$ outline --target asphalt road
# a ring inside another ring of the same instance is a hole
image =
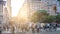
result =
[[[34,32],[36,33],[28,32],[18,32],[14,34],[60,34],[60,31],[55,31],[53,32],[38,32],[40,33]],[[1,33],[4,34],[13,34],[11,33]]]
[[[56,31],[52,31],[54,32],[48,31],[43,31],[45,30],[38,32],[40,33],[34,32],[36,33],[32,33],[31,29],[29,32],[24,31],[26,32],[18,32],[14,34],[60,34],[60,28]],[[2,32],[2,34],[11,34],[13,33],[9,33],[5,32],[7,33]]]

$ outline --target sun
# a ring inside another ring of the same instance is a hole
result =
[[[25,0],[11,0],[11,4],[12,10],[12,17],[14,17],[18,15],[19,10],[22,6]]]

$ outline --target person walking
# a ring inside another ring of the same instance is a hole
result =
[[[14,25],[12,28],[12,34],[14,34]]]
[[[38,33],[41,29],[41,27],[40,23],[37,23],[35,27],[37,30]]]
[[[33,34],[35,31],[35,24],[33,23],[31,27],[32,29]]]
[[[2,26],[0,24],[0,34],[2,34]]]

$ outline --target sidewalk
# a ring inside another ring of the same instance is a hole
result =
[[[60,28],[58,26],[57,31],[60,31]]]
[[[13,33],[10,31],[2,31],[2,33]]]
[[[20,34],[33,34],[31,30],[28,32],[24,31],[24,32],[19,31],[18,33],[16,30],[15,34],[17,33]],[[2,31],[2,34],[12,34],[12,31]],[[57,31],[52,31],[55,32],[60,32],[60,28],[57,28]],[[41,31],[39,32],[41,33],[48,32],[43,30]],[[35,34],[37,34],[36,32]]]

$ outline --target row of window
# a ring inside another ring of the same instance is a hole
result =
[[[42,1],[40,0],[31,0],[34,1]],[[60,1],[60,0],[56,0],[59,1]],[[43,0],[43,1],[44,1],[45,0]]]

